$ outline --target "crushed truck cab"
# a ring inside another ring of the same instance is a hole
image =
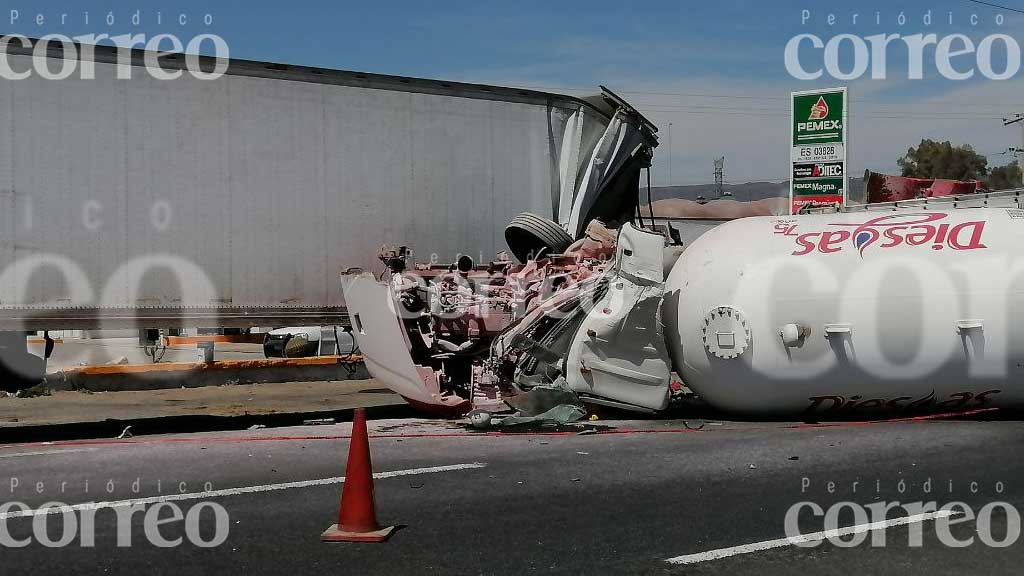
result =
[[[669,356],[659,318],[664,286],[665,237],[627,223],[616,239],[601,223],[593,221],[585,238],[565,253],[517,264],[506,260],[473,267],[415,267],[410,270],[390,270],[384,281],[368,273],[346,274],[341,280],[353,327],[370,373],[413,405],[437,413],[462,413],[472,409],[506,411],[505,400],[540,386],[559,385],[575,393],[582,401],[650,412],[666,409],[670,396]],[[396,265],[390,253],[383,258]]]

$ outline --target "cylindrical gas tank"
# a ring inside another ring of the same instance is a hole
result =
[[[790,414],[813,418],[850,417],[882,411],[896,415],[924,410],[955,411],[1024,403],[1024,321],[1024,211],[1013,209],[966,209],[865,212],[777,217],[751,217],[728,222],[704,234],[682,253],[667,279],[664,317],[674,366],[687,385],[714,406],[727,411],[754,414]]]

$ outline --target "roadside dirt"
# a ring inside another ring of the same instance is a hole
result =
[[[104,421],[109,419],[124,420],[192,415],[205,416],[240,416],[284,413],[325,412],[355,408],[403,404],[402,399],[371,380],[350,380],[334,382],[309,382],[269,383],[123,392],[55,392],[49,396],[29,398],[0,397],[0,428]]]

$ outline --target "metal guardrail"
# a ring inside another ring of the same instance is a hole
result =
[[[48,329],[114,329],[212,327],[243,328],[275,326],[297,326],[326,324],[344,326],[350,325],[347,310],[343,307],[180,307],[96,308],[22,307],[0,308],[0,330],[34,331]]]
[[[991,192],[982,192],[966,195],[922,198],[880,203],[848,205],[838,210],[843,213],[873,211],[886,211],[939,209],[943,210],[967,208],[1021,208],[1021,197],[1024,192],[1024,188],[1013,189]]]

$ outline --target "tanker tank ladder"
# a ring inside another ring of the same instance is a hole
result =
[[[923,210],[945,210],[971,208],[1003,208],[1013,210],[1021,210],[1021,214],[1010,214],[1014,217],[1024,217],[1024,210],[1021,206],[1022,195],[1024,195],[1024,188],[1011,189],[993,192],[989,191],[963,195],[956,195],[914,199],[880,203],[862,204],[853,204],[840,208],[825,208],[815,211],[821,213],[893,212]]]

